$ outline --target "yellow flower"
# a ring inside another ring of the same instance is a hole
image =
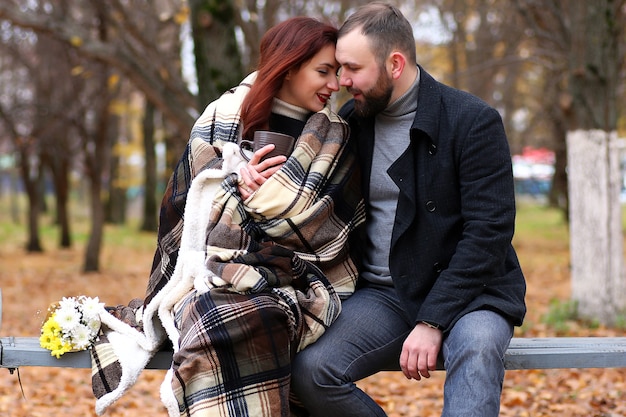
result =
[[[42,333],[47,334],[57,335],[61,332],[61,328],[59,324],[56,320],[56,314],[53,314],[44,324],[42,327]]]
[[[55,317],[55,313],[43,324],[40,339],[40,346],[51,351],[51,355],[60,358],[61,355],[71,349],[71,345],[68,343],[63,341],[61,337],[61,329]]]
[[[45,333],[40,336],[40,346],[43,348],[48,349],[54,342],[54,337],[47,333]]]
[[[51,356],[56,356],[57,359],[59,359],[61,355],[71,350],[71,344],[66,342],[62,342],[59,338],[58,343],[55,347],[56,348],[50,347],[51,352]]]

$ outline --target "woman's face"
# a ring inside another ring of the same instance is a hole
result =
[[[282,100],[290,104],[316,112],[324,108],[331,96],[332,92],[338,91],[339,87],[337,76],[337,72],[339,67],[335,57],[335,45],[328,45],[323,48],[307,62],[303,63],[298,70],[291,70],[286,77],[281,88],[278,93],[277,97]]]

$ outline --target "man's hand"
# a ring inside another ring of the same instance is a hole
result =
[[[423,323],[418,323],[404,342],[400,358],[400,366],[406,378],[411,379],[421,380],[422,377],[427,378],[431,377],[429,371],[436,369],[437,358],[442,344],[442,331],[438,329],[432,328]]]
[[[263,157],[274,149],[274,144],[269,144],[255,152],[246,166],[240,170],[240,174],[243,184],[240,183],[238,188],[241,195],[244,200],[248,198],[272,175],[278,171],[287,158],[284,156],[277,156],[261,161]]]

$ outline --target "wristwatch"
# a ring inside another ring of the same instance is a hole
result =
[[[421,323],[422,323],[429,327],[433,329],[437,329],[438,330],[440,326],[438,324],[426,321],[421,321]]]

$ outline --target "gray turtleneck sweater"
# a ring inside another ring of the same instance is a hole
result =
[[[370,198],[367,205],[367,240],[363,270],[361,276],[370,282],[387,285],[393,285],[389,267],[389,258],[391,239],[391,232],[394,224],[399,190],[387,173],[388,168],[399,158],[409,145],[409,132],[416,113],[419,82],[419,71],[416,80],[406,93],[392,103],[382,112],[375,117],[375,136],[369,194]]]

